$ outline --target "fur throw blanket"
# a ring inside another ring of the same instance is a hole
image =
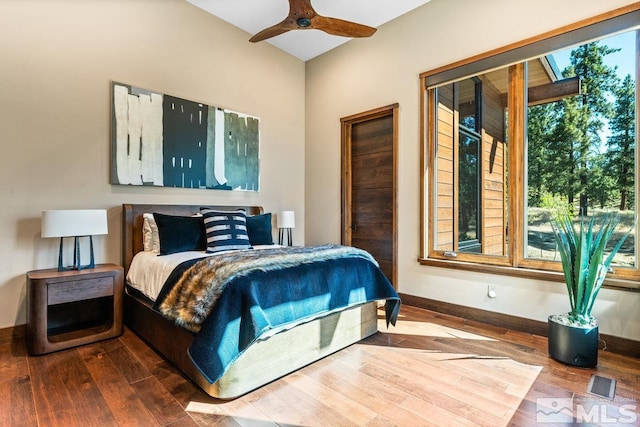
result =
[[[319,246],[272,248],[268,249],[235,251],[222,253],[200,260],[186,270],[159,305],[160,312],[166,317],[172,320],[177,324],[193,332],[198,332],[228,283],[235,278],[247,275],[256,271],[271,271],[293,267],[305,264],[349,257],[365,258],[377,266],[378,264],[368,252],[356,248],[338,245]]]

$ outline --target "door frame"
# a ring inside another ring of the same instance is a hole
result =
[[[393,166],[392,179],[392,284],[397,290],[397,183],[398,121],[399,103],[392,104],[349,116],[340,119],[341,123],[341,244],[346,245],[351,245],[352,237],[351,219],[352,215],[352,172],[351,168],[352,162],[352,125],[391,115],[393,124],[392,145]]]

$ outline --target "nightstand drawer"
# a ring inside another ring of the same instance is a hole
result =
[[[114,295],[114,279],[111,275],[110,277],[103,277],[81,280],[71,281],[56,283],[49,283],[48,288],[48,294],[47,301],[49,305],[78,301]]]

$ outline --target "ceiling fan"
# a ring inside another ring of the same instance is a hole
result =
[[[289,0],[290,8],[289,15],[281,22],[263,30],[251,37],[250,41],[255,43],[284,33],[292,30],[315,29],[323,31],[329,34],[353,38],[360,37],[368,37],[374,34],[377,29],[372,27],[336,18],[327,17],[317,14],[311,5],[311,0]]]

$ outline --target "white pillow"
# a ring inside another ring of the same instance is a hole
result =
[[[158,229],[153,215],[152,213],[143,213],[143,248],[145,252],[151,252],[160,253],[160,242]]]

